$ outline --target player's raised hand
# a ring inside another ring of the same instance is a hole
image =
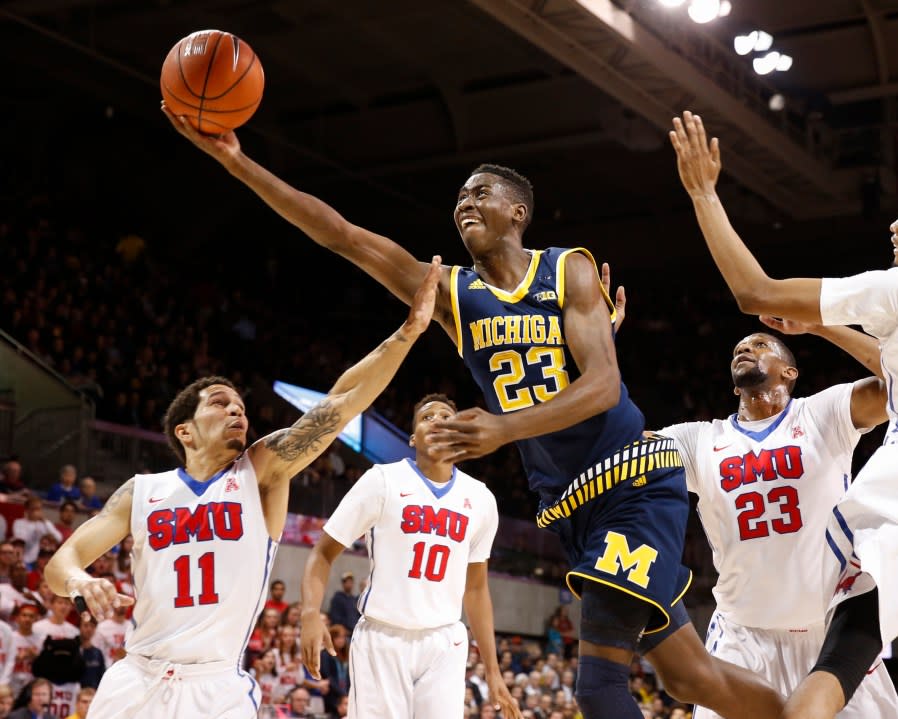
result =
[[[626,316],[626,297],[624,285],[619,285],[614,296],[616,315],[614,327],[615,334],[619,330]],[[611,297],[611,272],[609,263],[603,262],[601,269],[601,280],[606,293]]]
[[[765,325],[786,335],[796,335],[808,333],[815,334],[821,325],[812,324],[790,319],[786,319],[778,318],[766,315],[760,315],[759,320]]]
[[[88,612],[99,622],[113,617],[115,608],[133,605],[135,601],[133,597],[118,593],[113,583],[103,578],[70,578],[66,583],[66,588],[72,598],[82,597],[87,606]]]
[[[492,452],[510,440],[503,431],[501,417],[478,408],[472,408],[456,413],[451,419],[435,420],[428,434],[428,445],[432,456],[437,459],[454,463],[483,456]]]
[[[320,657],[322,648],[326,649],[331,656],[337,656],[334,648],[330,634],[321,617],[320,611],[310,611],[302,614],[300,635],[301,653],[302,662],[313,678],[321,681],[320,666]]]
[[[409,315],[403,326],[403,331],[416,337],[425,331],[431,322],[435,305],[437,288],[441,275],[441,257],[437,255],[432,258],[432,262],[424,279],[416,292],[410,307]]]
[[[240,154],[241,147],[236,135],[232,130],[220,135],[206,135],[195,129],[185,117],[176,115],[167,106],[162,100],[161,109],[176,130],[199,148],[216,159],[223,164]]]
[[[700,117],[685,110],[682,119],[678,117],[673,119],[673,129],[669,134],[671,142],[676,152],[679,175],[684,187],[691,197],[714,194],[716,184],[721,168],[721,163],[718,138],[713,138],[709,143]]]

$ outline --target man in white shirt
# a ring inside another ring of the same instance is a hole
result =
[[[387,719],[455,719],[463,714],[468,633],[460,619],[464,607],[485,666],[490,704],[500,706],[508,719],[521,715],[501,677],[496,654],[492,605],[487,582],[487,562],[498,525],[496,498],[485,485],[432,453],[429,431],[435,421],[456,415],[455,403],[443,394],[430,394],[418,402],[413,410],[413,431],[409,444],[416,449],[416,459],[372,466],[349,491],[329,519],[305,566],[302,584],[303,607],[301,637],[303,661],[314,677],[319,677],[322,645],[333,653],[330,636],[321,619],[321,605],[334,560],[362,534],[366,536],[371,569],[368,586],[358,602],[361,617],[353,634],[350,650],[350,719]]]
[[[701,230],[717,265],[743,312],[825,325],[859,325],[879,341],[882,372],[888,391],[886,410],[890,421],[883,444],[872,456],[834,510],[826,531],[823,572],[824,586],[834,591],[831,618],[817,663],[788,700],[782,719],[831,719],[847,704],[866,674],[876,662],[883,645],[898,636],[898,423],[894,386],[898,373],[898,267],[840,279],[798,278],[775,280],[767,275],[733,229],[715,189],[721,166],[718,139],[708,141],[700,118],[687,112],[675,119],[670,138],[676,152],[680,178],[692,201]],[[891,226],[895,255],[898,259],[898,221]]]
[[[40,547],[40,539],[46,535],[51,535],[58,543],[62,543],[62,536],[50,520],[45,518],[43,512],[43,501],[38,497],[29,497],[25,503],[25,516],[17,519],[13,522],[12,531],[13,536],[21,539],[25,542],[24,559],[25,564],[29,566],[33,565],[37,558]]]

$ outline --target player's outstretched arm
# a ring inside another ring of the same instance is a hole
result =
[[[435,255],[425,278],[415,294],[407,319],[401,327],[358,363],[344,372],[324,398],[307,412],[291,427],[276,431],[256,441],[248,451],[257,475],[270,534],[274,538],[280,537],[286,512],[290,479],[319,456],[353,418],[368,408],[391,381],[416,340],[428,327],[433,314],[437,284],[441,273],[440,257]]]
[[[489,589],[487,562],[469,562],[466,577],[466,583],[463,601],[464,609],[485,668],[485,676],[489,691],[489,701],[506,719],[510,718],[521,719],[521,713],[516,702],[503,681],[497,658],[495,638],[493,606]]]
[[[743,312],[750,314],[764,314],[795,319],[820,324],[820,279],[797,279],[775,280],[768,276],[743,242],[732,226],[716,192],[716,184],[721,168],[720,152],[718,138],[713,138],[709,144],[700,118],[686,110],[681,118],[674,118],[670,139],[676,152],[680,178],[693,203],[697,219],[714,260]]]
[[[886,405],[888,394],[880,360],[881,355],[878,340],[864,333],[848,327],[838,326],[829,327],[776,318],[762,315],[759,319],[767,326],[783,333],[792,335],[808,333],[824,338],[844,351],[870,371],[874,376],[863,379],[854,383],[851,400],[851,413],[854,426],[860,429],[870,428],[887,421]]]
[[[334,560],[347,548],[323,531],[321,536],[314,546],[305,566],[301,583],[302,608],[300,637],[302,661],[314,679],[320,679],[320,654],[323,647],[332,655],[336,655],[329,631],[322,620],[321,614],[324,595]]]
[[[229,132],[219,136],[202,135],[185,118],[174,115],[163,101],[162,109],[175,129],[196,146],[222,164],[226,170],[252,190],[272,209],[318,244],[344,257],[371,276],[406,304],[410,305],[417,289],[427,272],[429,263],[417,261],[407,250],[388,238],[351,223],[332,207],[316,197],[294,188],[244,154],[235,132]],[[448,303],[448,269],[444,292]],[[438,317],[442,325],[444,318]]]
[[[131,532],[130,526],[134,479],[132,478],[120,487],[106,502],[98,514],[80,526],[56,552],[45,567],[45,574],[50,588],[59,596],[82,596],[91,614],[99,621],[112,617],[114,607],[133,604],[134,598],[116,593],[115,585],[106,579],[92,577],[85,570],[93,561],[119,543]]]

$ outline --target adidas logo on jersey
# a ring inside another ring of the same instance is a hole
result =
[[[647,480],[645,476],[640,476],[632,482],[632,487],[639,487],[643,486],[647,484]]]
[[[467,289],[486,289],[485,283],[480,279],[475,279],[468,285]]]

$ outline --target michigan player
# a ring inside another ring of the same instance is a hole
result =
[[[363,411],[389,383],[414,342],[431,322],[440,260],[435,258],[416,293],[406,322],[374,351],[340,377],[327,396],[289,428],[273,432],[246,449],[247,420],[242,399],[228,379],[205,377],[184,388],[170,404],[164,422],[167,437],[182,467],[155,475],[136,475],[116,491],[97,516],[79,527],[48,563],[45,573],[55,593],[83,597],[95,618],[109,617],[115,607],[134,601],[116,593],[114,585],[106,579],[94,579],[82,569],[129,534],[133,535],[133,570],[137,599],[134,611],[135,629],[127,643],[127,656],[105,672],[90,710],[91,718],[168,719],[172,717],[206,717],[217,719],[248,719],[257,715],[260,691],[251,677],[241,671],[239,663],[253,623],[264,602],[272,562],[285,523],[290,478],[320,455],[351,418]]]
[[[670,139],[676,151],[680,178],[692,201],[701,230],[717,265],[743,311],[826,325],[859,325],[879,341],[882,371],[888,390],[886,409],[890,421],[883,444],[870,458],[831,515],[825,536],[824,559],[824,585],[834,608],[817,663],[789,699],[782,716],[788,719],[827,719],[843,708],[876,662],[883,645],[898,636],[898,412],[893,390],[898,376],[898,267],[839,279],[795,278],[776,281],[767,275],[733,229],[715,189],[721,166],[718,139],[708,141],[700,118],[686,111],[682,118],[674,118]],[[893,246],[898,259],[898,221],[891,226]]]
[[[688,573],[680,565],[689,506],[681,464],[670,440],[642,441],[643,415],[630,400],[620,377],[612,337],[613,304],[603,290],[593,258],[584,249],[527,250],[521,238],[532,217],[533,200],[531,184],[514,170],[487,164],[475,169],[457,195],[454,222],[473,260],[473,268],[443,267],[434,317],[448,333],[481,388],[492,412],[465,410],[435,429],[434,445],[452,462],[482,456],[513,440],[520,449],[530,485],[545,506],[541,522],[560,533],[572,563],[568,583],[583,599],[576,699],[586,719],[638,717],[640,713],[628,691],[629,663],[640,635],[667,627],[670,609],[688,586]],[[325,203],[286,184],[243,154],[234,132],[214,138],[202,135],[162,106],[173,126],[317,243],[349,259],[407,304],[425,267],[396,242],[352,224]],[[780,695],[750,672],[720,662],[682,689],[700,693],[730,719],[775,715],[783,704]],[[683,629],[657,650],[672,663],[707,653],[694,630]],[[570,496],[562,496],[572,479],[583,478]],[[692,702],[699,697],[688,694],[677,698]]]
[[[498,525],[497,501],[486,485],[430,453],[427,430],[435,421],[455,415],[455,403],[443,394],[430,394],[421,399],[413,409],[413,431],[409,444],[415,448],[415,459],[371,467],[352,487],[331,516],[304,569],[302,586],[303,606],[301,639],[303,660],[314,676],[318,676],[322,643],[333,651],[330,635],[321,618],[321,605],[333,560],[359,537],[365,534],[370,561],[369,584],[358,601],[362,617],[353,632],[350,650],[350,677],[349,718],[416,719],[456,719],[464,714],[465,671],[468,654],[467,630],[460,620],[463,606],[487,672],[489,703],[502,711],[504,717],[522,717],[502,678],[496,654],[492,604],[487,581],[487,562]]]

